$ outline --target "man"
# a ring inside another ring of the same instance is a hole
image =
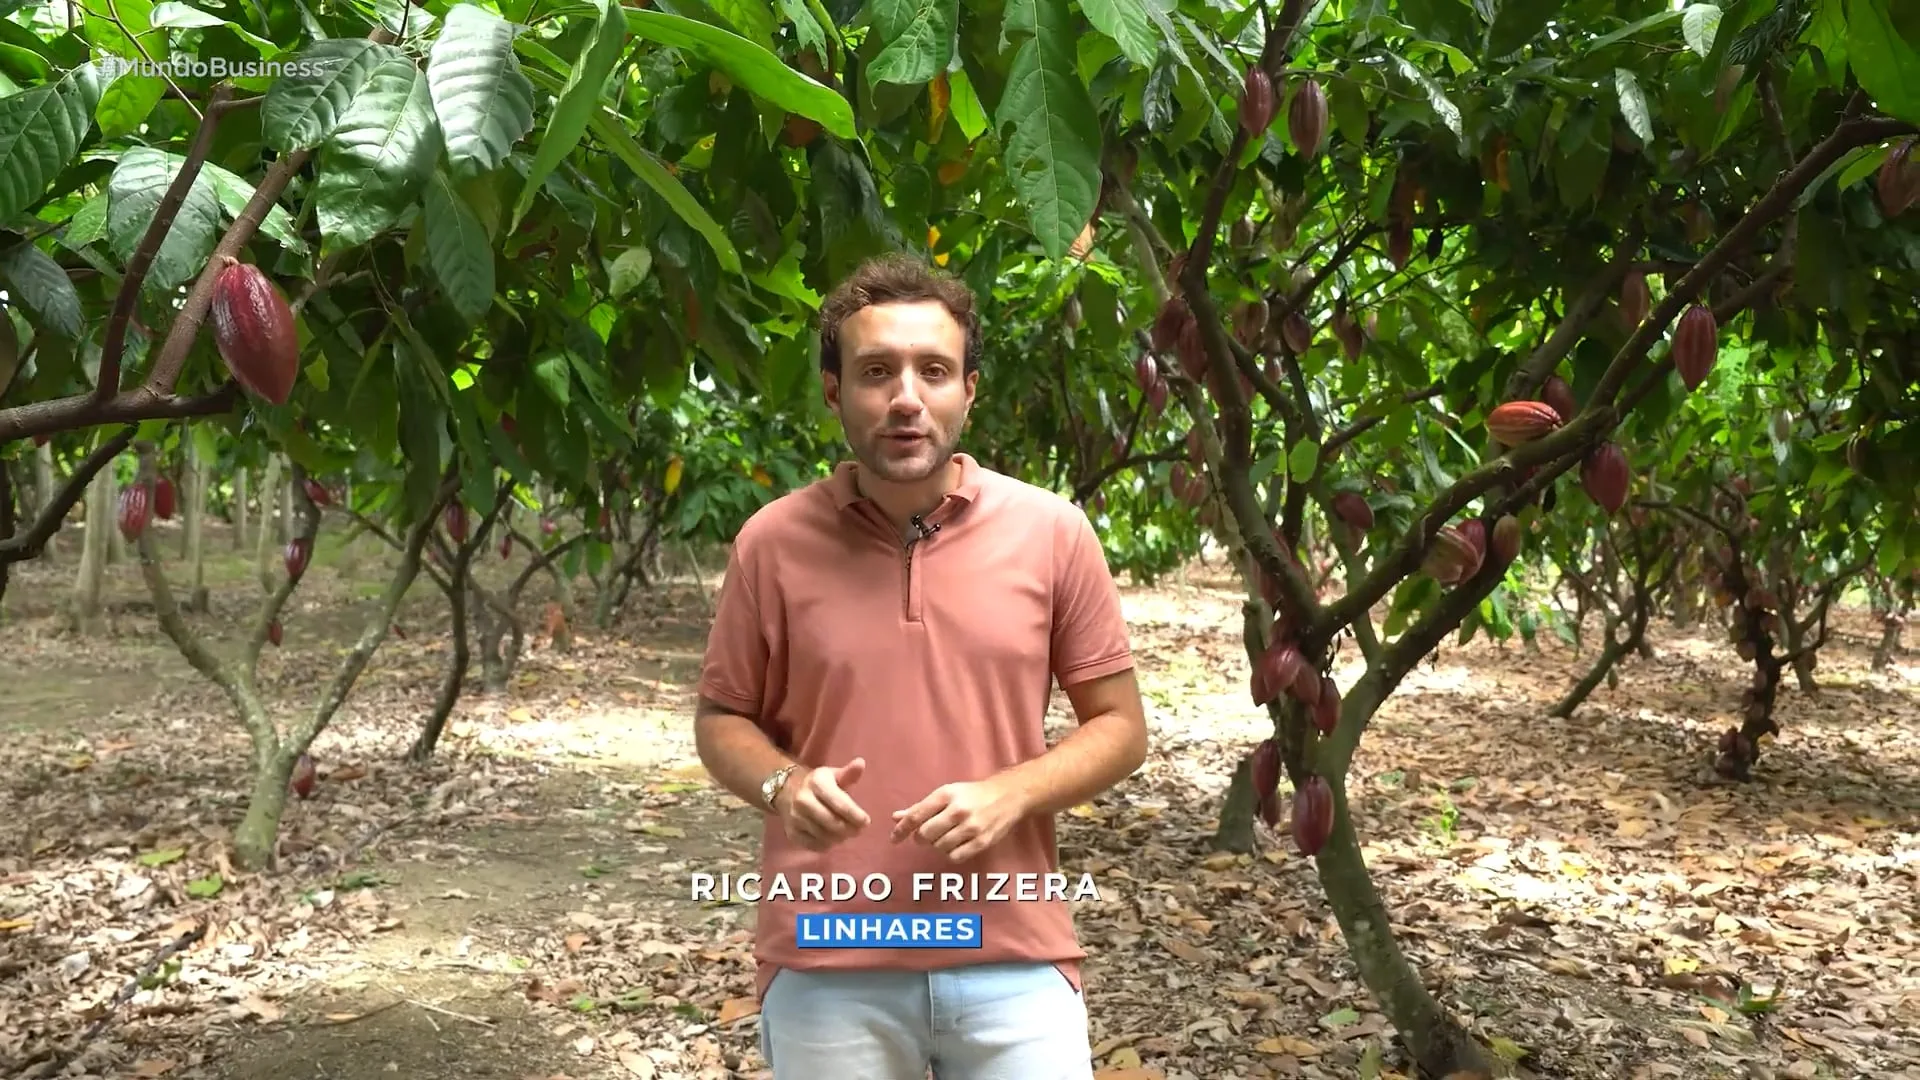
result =
[[[756,940],[762,1052],[784,1080],[992,1080],[1090,1080],[1092,1067],[1076,937],[1066,899],[1033,886],[1021,900],[1015,876],[990,900],[995,876],[1058,872],[1053,817],[1119,783],[1145,760],[1146,726],[1117,588],[1087,517],[1061,496],[989,470],[956,448],[979,384],[980,328],[967,287],[902,255],[864,264],[823,303],[820,336],[824,400],[839,415],[854,458],[820,481],[766,505],[740,531],[730,556],[698,691],[697,748],[716,781],[766,812],[761,873],[767,886],[784,874],[794,893],[758,902]],[[979,937],[950,947],[801,947],[795,918],[802,912],[979,913]],[[800,893],[803,873],[869,882],[882,873],[893,894],[842,900]],[[1070,699],[1080,725],[1049,749],[1042,722],[1055,678]],[[913,896],[915,875],[961,874],[965,890]]]

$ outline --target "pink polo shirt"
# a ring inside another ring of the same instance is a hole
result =
[[[783,750],[808,766],[838,766],[864,756],[867,770],[848,791],[872,819],[863,832],[822,854],[792,844],[776,817],[766,816],[756,934],[757,994],[763,996],[777,969],[873,968],[921,970],[988,962],[1053,961],[1077,989],[1083,956],[1065,899],[941,901],[937,888],[915,903],[912,886],[916,873],[978,875],[983,898],[995,874],[1045,874],[1059,870],[1054,820],[1040,815],[1019,823],[997,847],[962,865],[917,840],[891,843],[892,816],[946,783],[982,779],[1047,751],[1042,725],[1055,679],[1061,687],[1127,670],[1133,663],[1119,593],[1090,522],[1079,508],[1057,494],[985,468],[967,454],[958,454],[959,487],[922,520],[935,532],[908,545],[875,505],[857,493],[851,461],[826,478],[775,500],[752,516],[733,543],[698,692],[757,721]],[[800,912],[855,912],[980,913],[981,948],[797,948],[794,917]],[[797,900],[803,874],[891,877],[893,895],[885,901]],[[765,898],[775,874],[788,875],[796,900]]]

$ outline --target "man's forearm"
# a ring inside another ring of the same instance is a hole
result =
[[[765,779],[779,768],[792,763],[794,759],[782,752],[752,719],[719,708],[703,708],[697,715],[695,723],[696,745],[701,760],[715,780],[732,793],[755,807],[763,809],[760,788]]]
[[[1120,713],[1105,713],[1091,717],[1042,755],[998,774],[1018,796],[1027,815],[1054,815],[1086,802],[1130,776],[1144,760],[1147,740],[1142,726]]]

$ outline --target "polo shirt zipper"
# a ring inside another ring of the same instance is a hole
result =
[[[903,540],[903,567],[905,578],[905,620],[911,623],[921,621],[919,606],[914,590],[913,561],[914,544],[929,538],[941,528],[939,522],[928,526],[921,515],[913,515],[909,521],[919,535]]]

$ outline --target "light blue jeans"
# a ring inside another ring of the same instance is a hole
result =
[[[1081,995],[1052,963],[999,963],[921,972],[897,971],[778,971],[765,994],[760,1015],[760,1047],[777,1080],[994,1080],[1092,1080],[1087,1014]]]

